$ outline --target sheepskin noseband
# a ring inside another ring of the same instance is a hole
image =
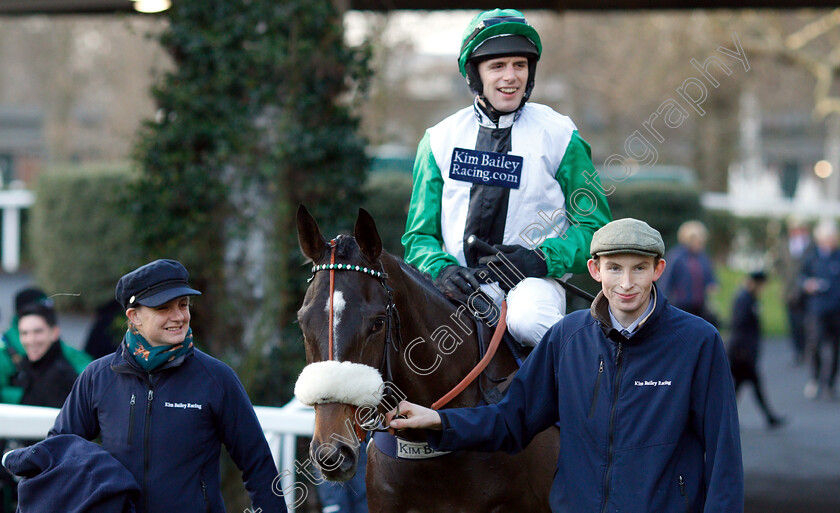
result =
[[[365,405],[378,405],[382,399],[384,386],[383,380],[378,370],[369,366],[357,363],[329,360],[309,364],[302,371],[296,383],[294,393],[298,400],[307,405],[313,406],[317,404],[332,403],[350,404],[358,407]]]

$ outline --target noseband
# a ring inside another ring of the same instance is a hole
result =
[[[329,271],[329,304],[328,347],[328,360],[334,360],[334,305],[335,271],[352,271],[366,274],[378,279],[386,292],[388,299],[385,306],[386,312],[386,323],[385,344],[382,360],[379,367],[379,372],[386,383],[392,382],[391,360],[388,353],[392,349],[399,353],[401,341],[400,318],[394,300],[394,290],[387,283],[388,276],[386,272],[364,266],[349,264],[335,264],[335,255],[337,244],[336,239],[332,239],[329,244],[330,248],[330,264],[313,265],[311,277],[306,281],[310,282],[318,271]],[[370,431],[385,430],[376,425],[361,425],[356,420],[356,430],[360,440],[365,439],[362,430]],[[393,395],[389,393],[390,389],[386,386],[382,393],[386,396]],[[384,269],[380,260],[378,265]]]

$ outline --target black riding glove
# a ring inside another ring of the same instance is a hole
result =
[[[480,288],[480,284],[475,275],[476,270],[456,265],[449,265],[441,270],[435,282],[435,286],[446,296],[465,302],[472,293]]]
[[[497,277],[501,287],[506,290],[512,288],[526,277],[544,277],[549,273],[546,262],[541,249],[531,250],[518,245],[509,245],[497,244],[493,246],[495,253],[491,255],[479,258],[478,262],[482,267],[487,267],[491,275]]]

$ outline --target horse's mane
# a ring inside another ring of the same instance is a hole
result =
[[[422,286],[429,291],[432,291],[441,294],[440,292],[434,284],[429,273],[422,272],[414,265],[406,263],[403,259],[386,252],[390,256],[398,262],[402,270],[408,275],[414,279]]]

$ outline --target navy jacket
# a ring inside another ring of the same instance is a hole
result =
[[[497,405],[440,411],[444,431],[430,434],[432,445],[441,450],[465,449],[519,451],[538,433],[556,423],[561,433],[561,448],[551,492],[551,508],[554,513],[649,513],[672,512],[741,513],[743,509],[743,475],[738,418],[732,380],[720,336],[709,323],[669,305],[661,293],[657,293],[653,310],[629,340],[611,327],[603,293],[594,300],[591,311],[574,311],[550,329],[512,381],[505,398]]]
[[[836,249],[827,254],[818,248],[809,254],[803,265],[801,273],[803,281],[808,278],[818,278],[823,280],[824,287],[814,294],[807,296],[806,305],[808,312],[819,316],[830,315],[840,315],[840,249]]]
[[[61,435],[49,438],[32,446],[11,452],[4,459],[5,467],[13,474],[23,477],[18,486],[18,513],[45,513],[49,512],[76,513],[135,513],[135,504],[140,498],[140,487],[127,469],[98,445],[74,435]]]
[[[153,373],[144,372],[129,355],[124,342],[116,352],[92,362],[78,378],[49,435],[75,434],[87,439],[102,437],[102,446],[128,469],[142,487],[143,494],[137,513],[219,513],[225,511],[220,489],[220,452],[222,442],[243,474],[243,479],[255,509],[262,508],[263,513],[286,512],[283,498],[273,492],[272,485],[279,489],[278,473],[260,425],[246,393],[234,371],[227,365],[195,349],[165,365]]]
[[[682,309],[699,311],[703,309],[706,303],[706,291],[707,287],[717,282],[711,262],[705,252],[693,253],[686,247],[682,245],[677,245],[664,256],[668,264],[659,282],[659,288],[673,305]]]

